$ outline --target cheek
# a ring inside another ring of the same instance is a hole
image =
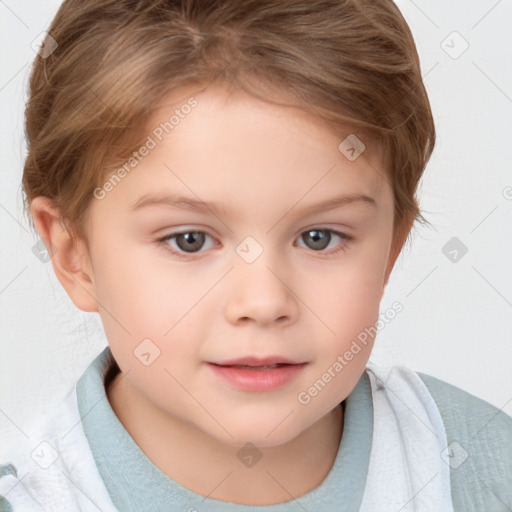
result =
[[[145,322],[159,332],[161,326],[154,323],[165,318],[181,303],[180,298],[187,289],[182,286],[179,278],[180,272],[158,264],[160,259],[155,259],[150,247],[141,250],[135,244],[130,245],[121,239],[117,242],[113,239],[98,252],[94,268],[96,297],[99,303],[129,330],[137,330],[137,326],[143,326]]]
[[[326,413],[348,396],[358,381],[365,368],[372,351],[376,333],[376,325],[378,320],[380,299],[378,286],[367,279],[355,282],[352,275],[349,282],[331,291],[320,316],[330,329],[322,328],[323,336],[317,336],[317,342],[314,367],[309,375],[301,396],[309,401],[305,402],[298,397],[301,404],[308,403],[318,415]],[[341,278],[338,283],[344,283]]]
[[[95,267],[96,289],[96,296],[102,321],[109,344],[122,370],[137,367],[140,363],[133,357],[139,350],[139,346],[148,348],[149,352],[159,354],[155,363],[164,364],[168,361],[190,356],[195,348],[194,339],[201,339],[200,330],[194,310],[202,296],[209,290],[207,284],[201,280],[193,280],[189,273],[184,272],[177,266],[171,267],[165,264],[165,259],[156,258],[145,251],[124,251],[122,259],[106,250]]]
[[[373,248],[369,247],[347,258],[329,272],[329,279],[322,279],[322,286],[315,287],[314,293],[317,298],[315,311],[326,326],[323,330],[325,334],[318,339],[322,346],[317,352],[321,370],[330,368],[338,361],[337,367],[338,372],[331,369],[336,375],[344,375],[343,379],[333,379],[334,384],[329,387],[334,396],[343,394],[346,384],[352,382],[356,383],[366,364],[370,355],[376,333],[376,326],[379,316],[380,301],[383,288],[383,274],[386,260],[385,256],[376,252],[376,243]],[[341,363],[337,356],[343,357]],[[344,368],[340,370],[340,363]]]
[[[341,260],[336,266],[332,265],[323,276],[308,283],[308,297],[314,297],[314,308],[312,303],[311,308],[334,332],[336,337],[343,338],[356,335],[361,329],[375,322],[379,312],[379,307],[383,289],[383,276],[385,265],[385,258],[377,258],[370,253],[367,257],[363,252],[359,252]]]

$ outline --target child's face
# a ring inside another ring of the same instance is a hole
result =
[[[259,446],[275,446],[293,439],[343,401],[356,384],[365,367],[372,348],[371,337],[349,360],[344,355],[363,330],[376,324],[384,287],[395,258],[390,256],[393,220],[393,195],[379,160],[367,161],[368,151],[352,162],[337,148],[342,140],[298,110],[274,106],[238,92],[228,98],[223,89],[211,87],[202,93],[176,96],[154,114],[146,132],[157,145],[102,199],[92,199],[88,226],[93,290],[111,350],[130,386],[151,410],[173,423],[187,424],[227,444],[242,445],[249,441]],[[304,365],[270,370],[229,369],[212,364],[251,357],[289,360]],[[217,204],[218,211],[161,203],[132,208],[142,197],[178,196]],[[159,142],[156,129],[193,95],[198,105],[180,110],[179,123]],[[366,195],[375,202],[360,199],[332,209],[324,208],[312,213],[313,206],[328,200],[349,195]],[[177,232],[193,233],[163,242],[157,240]],[[348,241],[328,229],[353,237]]]

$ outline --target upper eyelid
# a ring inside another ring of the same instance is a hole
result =
[[[316,230],[329,231],[338,235],[341,235],[347,238],[354,238],[346,232],[338,229],[326,226],[320,225],[315,225],[302,229],[299,233],[299,235],[309,231]],[[212,234],[207,230],[203,229],[188,228],[183,230],[173,231],[159,238],[161,239],[165,239],[180,235],[180,234],[195,233],[202,233],[210,236],[215,239],[217,237]]]

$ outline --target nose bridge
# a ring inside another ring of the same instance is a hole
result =
[[[251,319],[258,323],[267,323],[277,320],[291,319],[297,314],[297,306],[286,277],[281,270],[283,266],[275,251],[257,240],[251,236],[247,236],[236,248],[237,256],[232,275],[234,281],[229,295],[226,314],[232,322]]]

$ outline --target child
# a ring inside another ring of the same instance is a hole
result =
[[[205,0],[66,0],[53,20],[41,54],[34,62],[26,114],[28,152],[22,181],[28,209],[52,259],[54,272],[77,308],[100,314],[108,343],[70,391],[56,415],[43,419],[25,447],[3,451],[0,482],[1,510],[26,511],[331,511],[498,511],[512,508],[512,419],[492,405],[435,378],[400,367],[388,369],[367,366],[379,320],[379,304],[395,262],[416,219],[422,220],[414,192],[435,144],[435,130],[412,34],[392,0],[209,1]]]

